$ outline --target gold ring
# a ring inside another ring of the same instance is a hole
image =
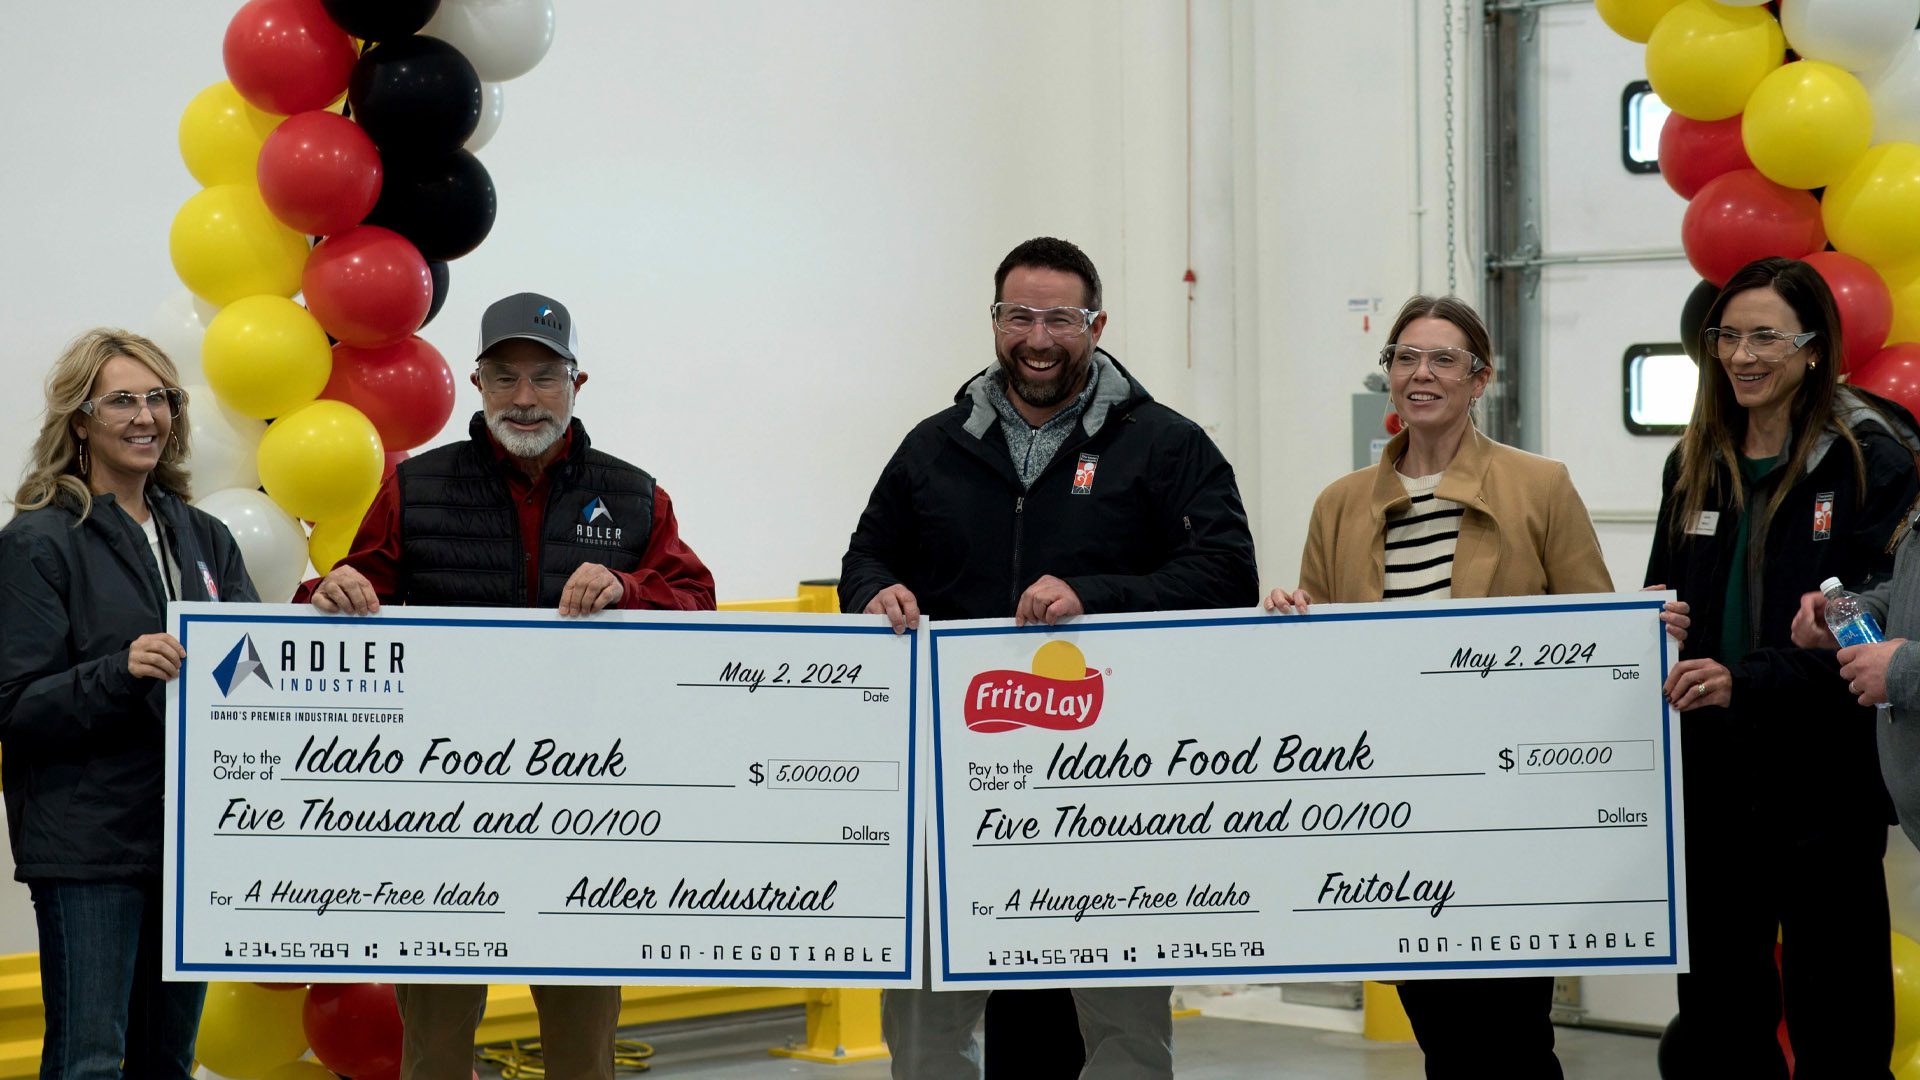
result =
[[[1703,681],[1702,683],[1696,684],[1693,692],[1697,694],[1706,693],[1706,688]]]

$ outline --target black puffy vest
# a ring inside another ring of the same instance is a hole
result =
[[[647,472],[592,448],[579,420],[571,422],[571,441],[566,459],[556,463],[543,523],[539,596],[531,603],[526,595],[524,560],[518,517],[504,475],[513,464],[497,459],[481,413],[473,416],[468,441],[431,450],[398,465],[402,536],[400,600],[412,605],[557,607],[566,581],[581,564],[598,563],[624,573],[638,568],[651,532],[655,482]]]

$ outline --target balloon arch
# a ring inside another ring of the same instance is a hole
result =
[[[449,287],[448,264],[480,246],[496,219],[495,187],[476,153],[500,127],[504,102],[501,84],[533,69],[552,44],[553,0],[247,0],[231,19],[222,45],[226,76],[191,99],[178,125],[181,156],[201,189],[179,208],[168,235],[172,265],[187,290],[160,306],[154,336],[179,365],[195,406],[190,468],[201,506],[230,526],[263,599],[290,600],[308,568],[323,574],[343,556],[385,473],[444,427],[455,403],[454,375],[443,356],[417,333],[440,311]],[[210,986],[197,1049],[204,1069],[237,1080],[323,1080],[398,1076],[400,1025],[391,987],[374,984],[292,986],[219,982]]]
[[[1920,414],[1920,33],[1920,0],[1596,0],[1600,16],[1618,34],[1646,45],[1646,70],[1653,89],[1673,111],[1661,134],[1658,157],[1664,179],[1687,202],[1681,243],[1701,279],[1680,316],[1682,339],[1698,361],[1703,318],[1723,283],[1746,262],[1773,255],[1801,259],[1814,266],[1833,291],[1842,322],[1841,358],[1849,382],[1876,391]],[[1892,944],[1896,1031],[1890,1066],[1901,1080],[1920,1080],[1920,944],[1897,932]],[[1686,1035],[1676,1019],[1661,1041],[1661,1075],[1678,1077]],[[1915,896],[1895,896],[1895,925]],[[1791,1065],[1791,1034],[1782,1020],[1779,1037]]]

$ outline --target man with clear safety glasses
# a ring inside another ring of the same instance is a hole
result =
[[[1155,400],[1098,342],[1107,323],[1097,271],[1083,251],[1067,241],[1040,237],[1017,246],[999,265],[989,314],[996,361],[964,382],[951,405],[913,428],[882,473],[844,555],[839,591],[843,610],[885,615],[898,633],[917,625],[921,615],[936,619],[1007,617],[1050,625],[1083,614],[1252,606],[1259,600],[1252,541],[1231,468],[1201,428]],[[1070,991],[1089,1078],[1171,1077],[1170,987],[1081,987]],[[943,1080],[981,1076],[981,1054],[973,1029],[987,1006],[987,991],[888,991],[883,1000],[883,1028],[898,1079]],[[1021,1076],[1055,1077],[1060,1066],[1036,1061],[1076,1036],[1072,1019],[1029,1024],[1015,1039],[990,1020],[989,1038],[1019,1056]],[[1042,992],[1021,992],[1023,1013],[1052,1006]]]
[[[401,463],[380,489],[347,555],[314,590],[312,603],[327,612],[369,613],[386,603],[556,608],[561,615],[585,616],[609,607],[709,611],[715,606],[713,577],[680,536],[671,501],[647,472],[593,448],[572,407],[588,376],[579,370],[577,330],[564,304],[536,293],[520,293],[489,306],[482,319],[478,362],[471,379],[483,400],[464,441],[430,450]],[[407,1080],[468,1080],[475,1035],[487,999],[484,985],[403,985],[396,988],[404,1029],[401,1075]],[[619,987],[534,986],[548,1076],[611,1080]]]

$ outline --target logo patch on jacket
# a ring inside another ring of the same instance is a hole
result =
[[[1821,541],[1831,539],[1834,503],[1834,492],[1817,493],[1814,500],[1813,529],[1812,540]]]
[[[608,546],[619,543],[623,531],[616,523],[602,497],[595,497],[586,505],[581,514],[582,521],[575,526],[576,539]]]
[[[1079,457],[1073,478],[1071,494],[1091,494],[1099,455],[1082,453]]]
[[[207,564],[204,560],[197,560],[197,566],[201,575],[204,586],[209,599],[215,601],[221,600],[218,585]]]

